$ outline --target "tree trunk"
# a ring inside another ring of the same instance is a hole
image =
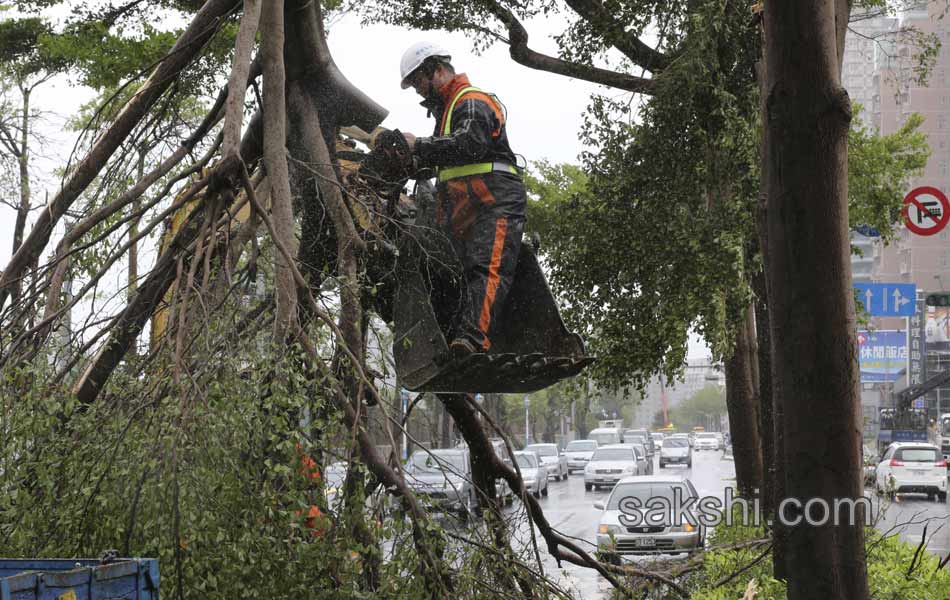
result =
[[[761,445],[758,426],[758,398],[753,370],[753,359],[750,341],[754,334],[751,319],[753,315],[749,314],[737,331],[735,348],[732,355],[725,362],[727,404],[735,463],[737,492],[743,497],[751,498],[759,494],[762,484],[762,462]]]
[[[30,88],[21,85],[22,104],[21,135],[18,160],[20,185],[20,200],[15,223],[11,256],[15,254],[21,245],[31,204],[29,173],[29,132]],[[12,291],[14,302],[19,296],[22,288],[21,283],[18,279],[13,286]]]
[[[838,50],[846,26],[837,18],[842,3],[828,0],[764,3],[768,88],[765,120],[769,137],[767,161],[769,314],[772,324],[774,393],[777,406],[781,406],[785,464],[785,494],[804,502],[816,498],[827,502],[839,524],[789,526],[785,560],[789,599],[863,600],[868,597],[862,506],[856,509],[857,524],[848,524],[848,509],[841,506],[835,515],[834,499],[856,499],[862,496],[858,377],[855,337],[856,321],[849,262],[847,158],[851,104],[841,84]],[[785,510],[788,518],[796,518],[802,510]]]

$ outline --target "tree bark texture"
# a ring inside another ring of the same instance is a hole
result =
[[[11,256],[15,254],[22,244],[25,228],[31,205],[31,196],[29,176],[29,132],[30,88],[23,86],[21,90],[22,98],[21,135],[17,159],[19,170],[20,203],[17,212],[14,230],[12,252]],[[19,296],[21,288],[20,281],[14,283],[12,295],[15,301]],[[0,301],[0,307],[2,307],[2,301]]]
[[[738,493],[744,497],[751,498],[759,494],[762,484],[762,459],[758,417],[758,393],[754,376],[752,346],[750,342],[754,333],[750,314],[737,330],[735,347],[732,355],[725,361],[726,387],[726,397],[735,462]]]
[[[782,407],[785,494],[805,502],[818,497],[834,508],[834,499],[860,498],[862,494],[858,376],[855,336],[856,321],[849,261],[847,158],[851,104],[840,82],[839,48],[844,30],[836,19],[842,5],[833,0],[764,3],[768,84],[765,119],[768,129],[768,282],[773,355],[772,360],[776,404]],[[785,561],[789,600],[861,600],[868,597],[863,523],[847,524],[847,509],[841,510],[844,523],[813,526],[803,523],[788,528]]]
[[[286,152],[286,116],[284,54],[284,21],[283,0],[269,0],[262,9],[261,18],[263,69],[264,163],[271,189],[271,203],[275,232],[292,251],[295,257],[297,245]],[[277,256],[277,270],[275,280],[277,299],[276,327],[278,338],[282,338],[294,330],[297,313],[297,290],[290,267],[282,256]]]
[[[174,46],[156,68],[137,93],[127,102],[112,125],[96,141],[87,155],[76,167],[72,174],[44,211],[39,214],[37,221],[27,238],[10,260],[0,277],[0,309],[4,305],[11,291],[12,283],[21,279],[25,271],[40,256],[47,244],[56,223],[105,166],[109,159],[158,99],[178,77],[175,76],[199,55],[204,45],[217,30],[217,24],[238,4],[239,0],[208,0],[196,15]]]

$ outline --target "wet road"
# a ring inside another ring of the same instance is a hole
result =
[[[924,524],[928,524],[928,551],[945,557],[950,551],[950,504],[929,501],[923,496],[899,496],[895,502],[880,501],[873,493],[869,493],[877,520],[876,527],[891,534],[897,533],[903,540],[915,545],[920,542]],[[549,497],[539,500],[549,522],[564,535],[572,537],[589,552],[594,552],[595,532],[601,511],[593,507],[594,501],[605,501],[610,491],[606,489],[588,492],[584,490],[583,473],[575,472],[564,482],[549,481]],[[692,468],[670,467],[660,470],[654,460],[654,473],[677,473],[689,478],[701,496],[711,496],[724,499],[726,488],[734,486],[734,462],[721,460],[721,451],[694,452]],[[610,585],[592,570],[564,563],[560,570],[542,545],[540,550],[545,570],[578,599],[599,599],[608,597]],[[639,562],[649,562],[652,558],[635,558]],[[528,537],[525,529],[520,537],[525,541]],[[517,500],[511,511],[519,509]]]

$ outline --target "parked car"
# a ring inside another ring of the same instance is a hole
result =
[[[622,442],[622,429],[615,427],[601,427],[591,430],[588,436],[588,438],[597,441],[598,445],[601,446],[613,444],[618,444]]]
[[[628,498],[636,498],[643,507],[643,516],[650,509],[646,505],[650,499],[665,498],[672,505],[675,499],[674,490],[678,489],[680,499],[698,498],[698,492],[688,478],[666,475],[657,475],[645,477],[630,477],[622,479],[615,487],[605,502],[595,502],[594,507],[602,510],[596,535],[599,558],[618,565],[624,555],[692,552],[704,546],[706,530],[698,520],[698,514],[691,511],[695,525],[685,518],[675,523],[673,512],[660,523],[647,521],[631,526],[622,522],[621,502]]]
[[[637,443],[643,445],[648,457],[652,460],[655,451],[653,441],[649,434],[646,430],[628,430],[624,432],[623,439],[623,443]]]
[[[712,432],[697,432],[694,437],[693,448],[696,450],[719,450],[721,446],[718,438],[716,434]]]
[[[578,470],[583,471],[593,455],[594,451],[598,448],[598,444],[596,440],[584,439],[586,440],[575,440],[568,443],[564,451],[567,460],[569,473]]]
[[[478,504],[472,484],[470,456],[467,449],[436,449],[415,451],[410,457],[404,469],[407,484],[418,496],[427,498],[433,508],[456,512],[465,518]]]
[[[624,443],[623,446],[633,447],[637,455],[638,475],[653,475],[653,464],[652,457],[648,456],[646,448],[641,443]]]
[[[514,498],[514,494],[505,480],[500,478],[496,480],[496,497],[503,500],[505,504],[511,504]],[[506,446],[504,440],[497,438],[492,438],[490,442],[494,451],[502,460],[506,464],[510,466],[512,462]],[[468,446],[464,441],[457,445],[457,449],[463,449],[468,450]]]
[[[520,451],[515,453],[514,459],[520,470],[525,489],[537,498],[548,495],[548,478],[549,474],[547,466],[542,462],[541,458],[537,453],[529,451]]]
[[[548,473],[553,476],[556,481],[567,478],[569,473],[567,456],[561,453],[556,444],[550,443],[544,443],[540,444],[531,444],[525,447],[525,451],[535,451],[548,469]]]
[[[935,498],[940,502],[947,502],[947,464],[938,447],[932,444],[905,442],[898,442],[890,445],[876,468],[876,488],[892,497],[899,493],[924,493],[930,498]]]
[[[662,468],[669,464],[686,464],[687,468],[692,466],[692,449],[689,444],[688,440],[681,437],[672,436],[664,440],[661,446],[659,460],[659,467]]]
[[[589,491],[600,486],[612,486],[623,478],[638,474],[638,467],[636,453],[632,447],[619,445],[600,446],[594,453],[591,460],[586,467],[584,473],[585,490]]]

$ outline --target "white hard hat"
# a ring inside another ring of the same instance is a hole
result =
[[[438,57],[442,58],[447,62],[451,60],[449,52],[437,44],[429,42],[420,42],[413,45],[406,50],[403,55],[400,63],[401,85],[402,89],[409,88],[407,77],[415,71],[427,58],[434,57]]]

